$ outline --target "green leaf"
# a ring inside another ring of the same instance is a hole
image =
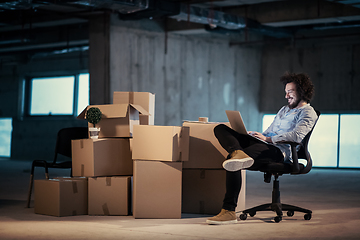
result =
[[[93,124],[94,126],[94,128],[96,124],[99,123],[102,117],[102,113],[99,108],[95,107],[92,107],[88,109],[86,113],[86,118],[88,122]]]

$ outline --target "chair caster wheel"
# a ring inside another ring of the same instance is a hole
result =
[[[304,215],[304,219],[306,220],[310,220],[312,216],[312,214],[310,213],[308,213]]]
[[[252,217],[254,217],[256,215],[256,211],[252,212],[251,212],[248,214]]]
[[[276,216],[274,219],[275,222],[278,223],[282,220],[282,217],[280,216]]]
[[[289,210],[287,213],[287,216],[291,217],[294,216],[294,211]]]
[[[241,221],[242,220],[246,220],[247,218],[247,214],[246,213],[242,213],[240,216]]]

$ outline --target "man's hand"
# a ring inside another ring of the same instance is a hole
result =
[[[267,137],[262,134],[258,132],[252,131],[248,131],[248,134],[260,139],[267,142],[272,143],[272,141],[270,137]]]

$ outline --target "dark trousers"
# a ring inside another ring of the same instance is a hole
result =
[[[267,144],[248,135],[241,134],[235,131],[227,126],[223,124],[218,124],[214,129],[214,133],[220,144],[229,154],[227,158],[228,159],[233,151],[238,150],[242,150],[248,155],[254,159],[254,163],[248,170],[257,170],[268,163],[278,161],[283,159],[283,155],[280,150],[280,149],[270,144]],[[240,192],[241,188],[241,170],[233,172],[226,171],[226,192],[225,197],[223,201],[223,209],[234,211],[237,205],[238,196]]]

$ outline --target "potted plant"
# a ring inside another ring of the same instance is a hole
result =
[[[86,118],[89,123],[93,124],[93,128],[89,127],[90,138],[95,139],[97,139],[100,131],[100,128],[96,128],[96,124],[99,123],[102,117],[102,113],[99,108],[95,107],[92,107],[88,109],[86,113]]]

